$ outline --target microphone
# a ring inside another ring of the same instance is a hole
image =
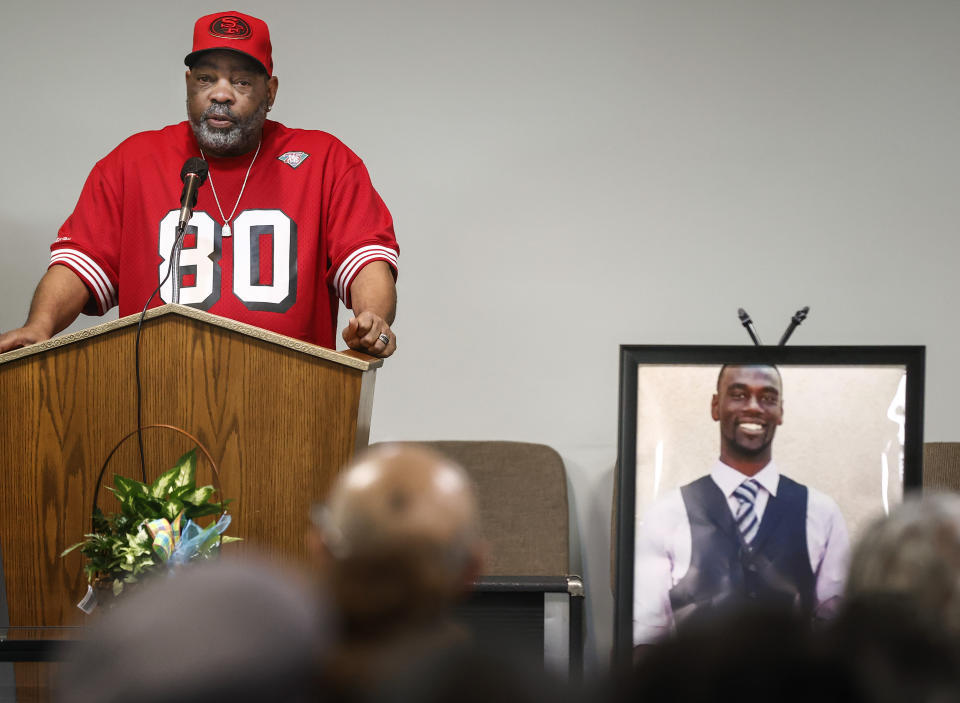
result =
[[[180,290],[180,249],[187,224],[192,216],[193,209],[196,205],[199,187],[204,183],[208,175],[208,165],[206,161],[200,158],[194,157],[187,160],[181,170],[180,177],[184,184],[181,196],[181,207],[175,239],[171,254],[168,275],[172,272],[176,272],[173,277],[171,302],[179,304]]]
[[[796,312],[780,340],[778,345],[782,346],[785,345],[787,341],[795,330],[806,318],[810,310],[809,306],[806,306]]]
[[[205,181],[208,175],[208,163],[200,158],[194,157],[187,160],[182,168],[180,176],[184,186],[181,196],[181,207],[178,225],[178,230],[183,231],[192,216],[193,209],[196,205],[198,190]]]
[[[738,308],[738,316],[742,324],[747,331],[753,342],[757,346],[763,346],[756,332],[751,319],[747,312],[742,308]]]

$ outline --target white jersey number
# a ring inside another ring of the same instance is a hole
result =
[[[196,212],[187,225],[185,236],[195,235],[195,246],[182,248],[179,261],[179,275],[181,283],[179,302],[184,305],[190,305],[207,310],[220,298],[220,267],[218,263],[220,255],[221,227],[206,213]],[[158,281],[163,280],[171,264],[169,260],[179,218],[179,210],[172,210],[161,220],[159,238],[159,253],[162,258],[158,273]],[[172,302],[173,276],[166,278],[159,295],[166,302]],[[184,276],[193,276],[193,285],[183,285]]]
[[[280,210],[245,210],[233,222],[234,244],[233,289],[235,294],[250,310],[284,312],[295,302],[296,282],[296,225]],[[265,238],[268,238],[269,247],[272,252],[272,283],[260,283],[265,268],[260,260]]]
[[[280,210],[245,210],[233,220],[233,293],[248,309],[256,311],[286,312],[296,300],[297,256],[296,224]],[[207,310],[219,300],[221,293],[221,275],[222,227],[204,211],[194,213],[186,228],[186,234],[195,236],[193,246],[182,248],[179,261],[180,303]],[[158,269],[159,281],[164,278],[170,265],[169,259],[180,210],[172,210],[160,222],[159,251],[162,261]],[[161,287],[160,296],[166,302],[172,301],[172,282],[169,278]],[[269,269],[260,258],[264,250],[272,251]],[[272,271],[272,280],[264,284],[264,271]],[[189,285],[184,285],[184,278],[193,277]]]

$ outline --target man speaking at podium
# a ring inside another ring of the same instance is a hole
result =
[[[187,227],[179,264],[181,303],[323,346],[334,348],[339,297],[355,314],[342,335],[349,347],[385,358],[396,350],[396,338],[390,327],[395,314],[398,247],[390,214],[372,185],[363,162],[336,138],[324,132],[289,128],[266,118],[277,96],[278,80],[274,74],[268,25],[256,18],[231,11],[204,16],[195,23],[192,51],[185,58],[188,121],[131,136],[92,168],[75,209],[53,242],[50,267],[38,285],[25,326],[0,335],[0,352],[47,339],[71,324],[81,311],[100,316],[117,304],[121,317],[139,312],[167,272],[180,212],[181,169],[189,158],[205,159],[210,172]],[[164,302],[172,300],[172,283],[169,277],[159,293]]]
[[[653,643],[693,617],[711,613],[713,609],[752,603],[788,609],[810,618],[828,615],[842,594],[849,550],[849,538],[844,520],[834,499],[783,476],[771,457],[775,430],[783,421],[782,383],[779,371],[771,365],[728,365],[721,368],[710,411],[720,430],[720,456],[709,474],[666,494],[649,508],[636,539],[633,633],[634,646]]]

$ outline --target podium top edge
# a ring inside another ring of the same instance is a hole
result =
[[[351,350],[340,352],[322,347],[247,324],[215,315],[187,306],[175,304],[166,304],[146,311],[145,320],[151,320],[170,315],[186,317],[301,353],[362,371],[367,371],[381,367],[384,360]],[[25,347],[0,354],[0,365],[27,357],[39,354],[124,328],[136,326],[140,315],[134,314]]]

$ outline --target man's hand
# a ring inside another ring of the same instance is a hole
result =
[[[26,326],[9,331],[0,335],[0,353],[23,347],[49,339],[51,335],[30,326]]]
[[[0,335],[0,353],[46,340],[64,329],[77,318],[89,298],[89,291],[84,283],[73,271],[62,265],[53,265],[47,271],[38,285],[34,295],[27,321],[22,327]]]
[[[367,310],[352,318],[342,333],[342,337],[350,348],[380,357],[387,357],[393,354],[397,347],[396,338],[386,321],[374,313]],[[385,343],[381,336],[388,338],[389,342]]]
[[[387,357],[393,354],[397,347],[396,338],[390,327],[394,319],[396,308],[396,291],[392,271],[387,263],[378,259],[366,265],[357,274],[350,287],[354,316],[342,333],[342,337],[350,348],[381,357]]]

